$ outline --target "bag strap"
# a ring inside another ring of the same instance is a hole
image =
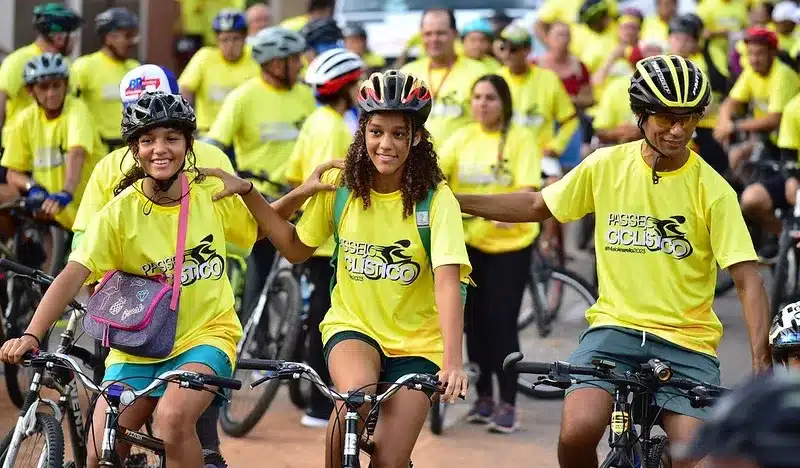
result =
[[[339,236],[338,232],[342,215],[350,196],[350,190],[345,186],[340,186],[336,188],[333,209],[333,234],[335,242],[333,253],[331,257],[330,264],[333,269],[333,274],[330,281],[329,290],[332,293],[337,280],[337,261],[339,245]]]
[[[171,311],[176,311],[180,294],[182,272],[184,259],[185,246],[188,222],[190,196],[187,176],[183,172],[180,177],[181,181],[181,194],[179,218],[175,265],[173,276],[172,295],[170,306]]]
[[[435,187],[428,190],[426,197],[415,205],[415,215],[416,223],[419,235],[428,258],[429,263],[432,263],[431,250],[431,237],[430,214],[430,209],[433,196],[436,190]]]

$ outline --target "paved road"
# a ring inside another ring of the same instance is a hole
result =
[[[518,401],[524,429],[513,435],[488,434],[484,428],[467,424],[462,419],[468,408],[468,402],[455,405],[448,414],[447,428],[443,436],[434,436],[426,428],[420,437],[413,456],[415,465],[420,467],[448,465],[468,468],[492,466],[536,466],[540,468],[557,467],[555,448],[559,426],[561,401],[535,401],[521,395]],[[301,414],[289,401],[285,389],[281,391],[270,410],[250,435],[243,439],[224,438],[221,448],[231,467],[268,466],[273,468],[294,467],[319,467],[324,465],[324,430],[303,428],[299,423]],[[732,385],[748,375],[750,364],[748,340],[735,292],[716,300],[715,307],[725,326],[725,334],[719,351],[724,384]],[[562,316],[553,334],[545,339],[539,339],[532,328],[522,334],[523,350],[527,357],[543,361],[566,358],[585,325],[581,313],[573,310]],[[0,434],[5,433],[13,424],[15,415],[4,393],[4,386],[0,386]],[[577,253],[572,266],[586,274],[589,270],[589,260]]]

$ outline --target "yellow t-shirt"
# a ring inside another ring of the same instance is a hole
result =
[[[448,186],[443,183],[436,190],[430,208],[431,244],[431,260],[427,255],[419,237],[415,216],[403,217],[403,205],[400,191],[384,194],[372,192],[370,208],[365,209],[359,201],[350,199],[343,211],[339,227],[339,249],[337,257],[336,283],[331,296],[331,307],[320,326],[323,344],[338,332],[349,330],[361,332],[376,340],[388,357],[419,356],[430,360],[441,367],[443,359],[443,343],[434,296],[434,269],[443,265],[461,265],[461,280],[466,282],[471,269],[465,246],[459,205]],[[298,238],[308,246],[319,246],[333,234],[333,206],[335,192],[319,192],[312,197],[297,227]],[[323,175],[323,182],[338,183],[341,170],[330,170]]]
[[[496,73],[504,66],[496,59],[492,56],[488,55],[484,57],[479,61],[484,65],[486,73]]]
[[[234,295],[225,271],[226,241],[244,249],[251,248],[257,237],[257,223],[239,196],[228,197],[213,203],[211,196],[223,190],[223,183],[218,179],[209,176],[204,181],[191,183],[188,224],[175,345],[170,355],[164,358],[144,358],[112,349],[106,361],[106,366],[118,363],[151,363],[169,360],[191,348],[203,344],[215,346],[227,354],[233,363],[236,358],[236,345],[243,332],[234,308]],[[174,273],[175,249],[178,227],[179,206],[167,207],[151,203],[142,193],[141,180],[137,187],[131,186],[110,202],[93,217],[76,249],[70,256],[70,260],[81,264],[91,271],[87,284],[99,281],[105,273],[114,270],[145,276],[165,274],[171,277]],[[143,213],[144,204],[153,207],[149,214]]]
[[[606,89],[595,109],[595,114],[593,123],[593,127],[598,130],[610,130],[627,123],[637,124],[636,118],[630,107],[630,100],[620,98],[620,96],[627,96],[630,83],[629,77],[616,77],[607,84]]]
[[[123,107],[120,98],[119,84],[123,77],[131,70],[139,66],[139,62],[130,58],[124,61],[114,60],[103,52],[100,51],[77,58],[71,68],[69,82],[76,95],[86,104],[92,114],[96,126],[101,138],[108,140],[121,140],[120,121]],[[108,148],[109,151],[115,148]]]
[[[246,82],[236,89],[226,98],[220,111],[207,136],[227,146],[233,145],[235,149],[238,169],[255,173],[266,172],[272,181],[282,184],[285,180],[285,169],[304,121],[316,109],[316,102],[309,87],[298,83],[289,90],[280,90],[272,87],[259,76]],[[278,195],[277,189],[270,184],[253,181],[262,193]]]
[[[288,164],[286,175],[286,181],[299,184],[306,180],[320,164],[335,159],[344,159],[353,140],[353,136],[345,121],[343,116],[329,106],[324,105],[319,107],[311,114],[303,125]],[[333,253],[335,242],[331,236],[327,241],[316,250],[314,256],[330,257]]]
[[[757,73],[750,67],[744,69],[729,93],[729,97],[741,103],[753,105],[755,118],[761,118],[771,113],[778,113],[782,112],[787,103],[795,96],[800,88],[800,78],[791,68],[775,58],[768,75],[764,76]],[[777,133],[773,132],[771,138],[777,142]]]
[[[280,27],[281,27],[295,31],[300,31],[309,21],[308,15],[300,15],[285,19],[280,23]]]
[[[37,56],[41,55],[44,52],[34,42],[28,45],[20,48],[8,55],[0,64],[0,91],[7,93],[5,129],[12,123],[14,117],[23,109],[34,102],[27,90],[24,81],[23,74],[24,68],[27,62]]]
[[[503,165],[499,167],[501,132],[485,132],[479,123],[472,123],[456,132],[443,146],[439,154],[441,167],[453,192],[459,194],[485,194],[508,193],[527,188],[541,188],[541,154],[534,134],[515,124],[511,124],[502,149]],[[500,253],[520,250],[532,244],[539,231],[539,225],[535,223],[518,223],[509,228],[498,227],[496,223],[482,218],[466,218],[464,224],[466,244],[487,253]]]
[[[656,41],[665,45],[666,47],[669,33],[669,25],[657,14],[652,14],[644,19],[642,23],[640,35],[641,39],[645,41]]]
[[[619,44],[617,28],[614,26],[610,26],[601,33],[597,33],[583,24],[572,24],[571,31],[570,52],[574,55],[579,58],[591,73],[597,72],[603,65],[606,61],[611,51]]]
[[[6,149],[0,164],[15,171],[32,173],[32,178],[49,192],[53,193],[63,190],[66,177],[66,160],[69,149],[80,146],[85,152],[81,179],[74,194],[74,200],[53,218],[62,226],[67,229],[71,228],[87,182],[95,164],[105,148],[94,126],[92,117],[86,105],[75,97],[68,95],[65,100],[61,115],[49,121],[43,111],[36,105],[29,106],[18,115],[8,133],[9,137],[5,143]]]
[[[537,10],[537,19],[546,23],[551,23],[555,21],[560,21],[569,24],[575,23],[579,20],[578,16],[580,9],[585,0],[548,0]],[[609,0],[609,10],[612,17],[616,15],[618,8],[616,0]]]
[[[512,75],[508,67],[504,67],[499,70],[498,74],[504,78],[509,85],[511,91],[514,110],[513,120],[516,124],[528,129],[536,136],[540,148],[548,148],[553,150],[558,154],[562,153],[568,144],[578,126],[575,108],[559,76],[551,70],[533,64],[525,75]],[[556,123],[563,124],[554,137]]]
[[[120,148],[110,153],[98,161],[90,175],[72,227],[73,232],[84,232],[94,216],[109,202],[114,198],[114,190],[123,178],[125,173],[133,166],[134,161],[127,148]],[[229,173],[235,173],[229,157],[216,146],[198,140],[194,141],[195,167],[220,168]]]
[[[781,120],[779,132],[778,145],[781,148],[800,150],[800,93],[793,98],[789,102],[784,109]]]
[[[386,62],[385,58],[370,51],[366,51],[361,57],[367,68],[382,68],[386,66]]]
[[[245,0],[177,0],[181,5],[181,23],[184,34],[193,35],[199,35],[203,36],[204,45],[212,45],[216,44],[216,36],[212,28],[212,23],[214,18],[219,11],[225,9],[235,9],[243,11],[246,6]]]
[[[696,14],[702,19],[705,29],[709,31],[716,32],[726,30],[732,32],[737,32],[747,28],[749,21],[747,6],[744,1],[736,0],[704,0],[696,7]]]
[[[600,300],[587,311],[586,317],[591,327],[616,326],[646,331],[688,349],[714,356],[722,333],[722,325],[712,309],[718,264],[723,268],[757,258],[734,191],[729,184],[695,153],[691,152],[688,161],[677,171],[659,173],[662,177],[657,186],[652,183],[651,170],[641,155],[643,140],[599,149],[561,179],[543,190],[544,200],[556,219],[564,223],[594,212],[596,220],[595,237]]]
[[[486,69],[482,63],[459,55],[453,66],[449,69],[430,69],[430,58],[420,58],[404,66],[400,71],[412,74],[424,81],[430,89],[434,99],[431,113],[425,125],[426,129],[432,134],[434,144],[437,148],[451,135],[460,128],[471,122],[470,103],[472,88],[477,79],[486,74]]]
[[[260,75],[260,67],[253,59],[248,47],[237,62],[229,62],[225,60],[220,50],[215,47],[204,47],[195,54],[187,65],[178,80],[179,87],[195,94],[195,107],[197,114],[197,126],[200,133],[206,133],[213,123],[227,95],[240,85],[249,80]]]

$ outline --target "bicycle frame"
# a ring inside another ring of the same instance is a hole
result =
[[[105,412],[103,438],[99,466],[113,467],[116,454],[116,442],[120,441],[149,449],[160,457],[160,468],[166,468],[165,448],[162,440],[150,436],[146,434],[119,426],[116,421],[119,416],[119,408],[124,387],[114,384],[109,387],[106,394],[109,405]]]
[[[639,437],[634,426],[632,416],[632,404],[628,402],[631,391],[628,387],[617,387],[615,391],[608,441],[611,451],[599,468],[620,467],[641,468],[644,462],[643,455],[646,451],[640,444]],[[651,427],[647,425],[642,425],[642,434],[641,439],[644,444],[649,439]]]
[[[266,279],[257,303],[252,313],[243,325],[242,337],[237,345],[237,355],[243,355],[243,346],[251,328],[259,325],[263,314],[266,309],[267,300],[269,295],[269,291],[279,270],[279,266],[282,258],[279,252],[276,252],[272,264],[270,271]]]

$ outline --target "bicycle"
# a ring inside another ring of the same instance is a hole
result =
[[[17,199],[0,205],[0,213],[8,213],[14,220],[15,228],[9,245],[0,244],[0,257],[11,259],[34,268],[44,267],[45,274],[54,275],[62,268],[66,257],[69,234],[55,222],[37,219],[24,198]],[[19,287],[12,276],[5,278],[5,302],[3,307],[2,322],[1,343],[7,339],[19,337],[29,322],[38,302],[28,289]],[[25,376],[16,364],[3,364],[6,385],[10,399],[18,409],[22,407],[24,400],[24,391],[30,376]]]
[[[613,362],[601,359],[592,360],[592,366],[579,366],[560,361],[551,363],[533,362],[524,362],[522,353],[512,353],[505,358],[503,367],[506,372],[512,371],[522,374],[540,374],[539,381],[528,384],[534,386],[543,385],[566,389],[575,384],[590,383],[601,381],[613,383],[615,388],[608,443],[611,450],[599,468],[670,468],[672,463],[669,451],[669,439],[663,435],[651,436],[652,428],[660,424],[660,418],[663,408],[656,405],[651,397],[659,388],[669,386],[686,392],[676,392],[675,397],[688,398],[694,408],[711,406],[726,389],[715,385],[675,377],[668,363],[653,359],[640,365],[640,369],[623,373],[614,372],[615,366]],[[591,379],[578,379],[575,375],[589,376]],[[640,425],[638,433],[634,425]]]
[[[301,315],[300,286],[291,269],[277,251],[271,269],[253,312],[242,310],[239,318],[243,324],[243,334],[237,346],[237,355],[246,358],[261,358],[290,359],[295,351],[301,332]],[[276,381],[263,386],[259,394],[252,392],[231,396],[230,400],[224,401],[220,413],[220,421],[224,432],[233,437],[244,437],[257,424],[272,402],[280,386],[280,382]],[[235,378],[247,382],[260,378],[258,374],[239,372],[243,369],[237,368],[235,372]],[[240,416],[238,410],[241,406],[247,406]]]
[[[360,389],[342,394],[330,389],[313,369],[306,364],[286,361],[239,359],[237,363],[238,368],[265,372],[261,378],[251,384],[250,389],[267,382],[277,380],[286,380],[307,379],[331,400],[344,402],[346,407],[343,452],[343,468],[361,468],[360,454],[373,455],[376,446],[371,439],[377,424],[379,406],[391,398],[402,388],[438,394],[443,391],[435,375],[425,374],[408,374],[399,378],[394,382],[381,382],[376,385],[389,385],[383,393],[377,394],[368,393]],[[366,404],[371,404],[370,411],[364,421],[363,429],[359,431],[358,425],[361,417],[357,411]],[[409,460],[409,468],[413,468],[413,463]]]
[[[87,445],[86,435],[91,423],[84,424],[77,386],[78,381],[83,382],[84,387],[100,395],[105,394],[110,403],[116,399],[116,406],[109,407],[110,416],[119,415],[118,406],[121,401],[127,404],[134,399],[149,393],[167,380],[176,379],[187,388],[194,388],[200,383],[228,388],[241,387],[241,383],[235,380],[183,371],[171,371],[160,376],[146,389],[140,392],[128,391],[118,385],[111,385],[101,388],[86,376],[82,368],[73,358],[77,358],[96,373],[103,368],[103,362],[88,350],[76,345],[76,333],[85,313],[83,306],[74,300],[70,303],[71,315],[55,353],[47,353],[43,351],[26,356],[23,366],[33,370],[30,388],[27,393],[15,427],[0,442],[0,467],[7,468],[14,466],[36,466],[40,468],[82,468],[86,467]],[[134,449],[126,461],[125,468],[153,468],[165,466],[163,442],[148,435],[122,428],[117,438],[143,450]],[[0,269],[11,271],[20,277],[29,280],[39,287],[48,287],[54,279],[40,271],[0,258]],[[26,464],[19,456],[30,451],[21,452],[23,442],[38,434],[44,438],[44,448],[40,450],[32,464]],[[63,460],[65,440],[61,425],[66,416],[73,459],[65,464]],[[112,447],[117,431],[114,418],[110,418],[107,411],[105,435],[110,438],[104,447]],[[226,466],[220,456],[214,452],[205,452],[205,460],[212,466],[222,468]],[[53,389],[59,394],[58,402],[41,397],[42,387]],[[108,466],[121,466],[107,455],[103,454]],[[49,408],[52,414],[38,411],[40,406]],[[159,462],[150,464],[152,456]]]

